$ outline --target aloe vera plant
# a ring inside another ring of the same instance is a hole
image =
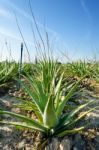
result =
[[[41,61],[38,66],[39,69],[37,78],[36,76],[33,77],[29,75],[25,76],[24,77],[28,84],[25,83],[21,80],[19,80],[20,83],[25,90],[29,95],[31,98],[32,108],[37,118],[35,119],[27,117],[26,116],[7,111],[1,110],[0,109],[0,114],[7,114],[20,119],[23,122],[16,122],[0,121],[0,123],[23,127],[28,128],[39,131],[43,133],[49,137],[50,136],[56,136],[56,135],[60,137],[66,135],[64,134],[69,134],[73,133],[78,132],[83,129],[84,129],[84,126],[77,128],[75,128],[75,124],[79,121],[88,113],[93,110],[93,108],[86,111],[81,115],[77,115],[82,109],[89,105],[90,101],[85,104],[77,106],[75,109],[69,112],[63,113],[66,104],[69,100],[73,94],[79,84],[83,78],[75,83],[71,88],[67,94],[68,95],[63,95],[63,89],[65,88],[63,84],[62,86],[63,77],[63,73],[59,76],[58,77],[59,66],[57,66],[57,63],[50,59],[48,60],[44,59],[44,61]],[[58,79],[58,80],[55,79],[59,78]]]
[[[0,84],[3,84],[8,82],[12,80],[12,78],[17,76],[18,72],[18,65],[14,62],[10,63],[8,62],[4,62],[0,64]]]

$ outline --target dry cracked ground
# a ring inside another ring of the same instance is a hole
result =
[[[88,116],[86,116],[90,119],[91,125],[91,129],[88,130],[84,135],[78,134],[62,138],[54,138],[50,141],[49,141],[47,145],[44,149],[47,150],[99,150],[99,113],[98,109],[97,109]],[[0,150],[34,150],[37,146],[39,142],[39,134],[35,132],[33,134],[33,132],[28,130],[22,131],[13,127],[6,125],[0,125]],[[0,97],[0,107],[5,110],[9,110],[18,113],[20,113],[20,109],[18,108],[14,108],[13,105],[19,103],[19,102],[15,97],[11,97],[11,96],[7,94],[5,95]],[[12,118],[7,115],[2,115],[0,119],[6,119],[12,121],[16,121],[15,118]],[[98,95],[96,99],[95,97],[96,105],[98,105]],[[89,99],[91,98],[93,97],[89,97]],[[35,139],[36,136],[36,141]],[[95,129],[97,130],[94,130]]]

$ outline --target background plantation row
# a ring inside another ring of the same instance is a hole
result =
[[[92,78],[98,82],[99,74],[99,63],[94,61],[93,62],[89,61],[91,62],[81,61],[76,61],[78,62],[74,62],[63,64],[59,62],[56,62],[58,67],[59,65],[60,67],[60,74],[62,70],[63,72],[64,70],[64,78],[68,78],[75,77],[77,78],[82,77],[86,74],[87,74],[87,78]],[[20,69],[20,64],[13,61],[14,62],[3,61],[5,62],[0,62],[0,83],[1,85],[5,83],[6,84],[12,82],[14,79],[19,77],[21,73],[22,74],[24,75],[26,74],[35,75],[36,73],[36,71],[39,65],[39,61],[33,64],[29,63],[23,63],[21,68]]]
[[[35,63],[23,63],[21,66],[20,63],[16,63],[15,61],[11,62],[8,61],[0,62],[0,87],[1,95],[6,92],[10,89],[13,89],[13,87],[18,90],[20,89],[20,84],[18,81],[18,80],[24,78],[21,76],[26,76],[30,75],[32,77],[42,78],[42,69],[39,67],[41,63],[43,63],[45,59],[48,61],[48,58],[42,58],[44,59],[38,60],[36,59]],[[98,85],[99,79],[99,63],[95,61],[80,61],[82,60],[75,62],[67,63],[63,64],[57,61],[53,61],[52,59],[52,64],[56,63],[57,68],[59,68],[58,75],[59,78],[64,71],[62,84],[68,84],[66,85],[71,84],[76,83],[74,82],[78,80],[82,77],[86,75],[86,76],[84,80],[86,81],[82,83],[84,84],[84,87],[88,88],[86,89],[90,88],[90,91],[97,83]],[[79,95],[81,94],[80,90],[79,93],[77,90],[77,94]],[[89,86],[92,85],[93,87]],[[46,73],[45,76],[47,75]],[[58,78],[57,79],[58,81]]]

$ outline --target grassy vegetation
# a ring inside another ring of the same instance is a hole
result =
[[[88,78],[97,77],[98,71],[98,64],[89,64],[84,61],[83,63],[82,61],[75,63],[68,64],[62,65],[64,64],[58,64],[57,62],[50,58],[43,58],[38,64],[34,65],[34,72],[32,69],[29,64],[24,64],[22,78],[22,80],[18,79],[18,82],[21,84],[22,88],[24,88],[26,93],[30,96],[31,100],[30,103],[27,103],[27,106],[31,106],[34,113],[36,117],[36,119],[30,118],[23,115],[18,114],[11,112],[3,110],[0,110],[0,114],[7,114],[20,119],[23,122],[20,122],[0,121],[0,123],[23,127],[24,128],[29,128],[43,133],[48,137],[56,136],[56,135],[60,137],[66,135],[64,134],[69,134],[78,132],[86,127],[86,125],[78,127],[77,128],[77,123],[83,118],[90,112],[95,108],[92,108],[88,109],[82,114],[80,114],[80,111],[89,105],[92,101],[77,105],[74,109],[67,109],[66,111],[66,105],[68,105],[68,102],[73,95],[82,80],[86,77]],[[6,83],[17,77],[18,78],[18,66],[19,65],[14,62],[10,63],[6,62],[0,64],[0,70],[1,82],[0,84]],[[66,79],[71,76],[72,77],[74,76],[81,77],[78,81],[66,82]]]
[[[73,76],[80,77],[81,77],[85,75],[86,74],[88,74],[88,76],[86,77],[90,78],[94,77],[94,79],[98,76],[99,68],[99,63],[97,62],[91,62],[93,63],[89,62],[85,61],[86,60],[82,61],[80,59],[80,61],[68,63],[63,65],[63,69],[64,69],[68,77],[69,76],[73,77],[71,76],[75,77]]]

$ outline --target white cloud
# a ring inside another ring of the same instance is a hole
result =
[[[88,8],[87,7],[85,0],[81,0],[81,5],[84,11],[85,12],[90,23],[92,23],[92,17]]]
[[[81,4],[82,7],[84,12],[86,15],[88,24],[87,31],[85,35],[86,40],[90,40],[91,38],[92,32],[93,20],[91,14],[87,5],[86,6],[86,1],[88,0],[80,0]]]
[[[3,0],[3,2],[4,2],[12,8],[11,10],[13,15],[13,12],[16,12],[16,13],[20,14],[25,17],[26,19],[28,19],[28,20],[33,21],[33,19],[32,16],[27,12],[21,9],[18,7],[14,3],[12,3],[12,1],[9,0]],[[59,36],[59,33],[57,33],[57,32],[46,26],[47,33],[48,32],[52,34],[52,36],[55,36],[56,37],[56,36]],[[36,22],[39,28],[40,27],[41,29],[44,29],[44,25],[41,23],[37,21]],[[14,16],[12,15],[12,16]]]
[[[0,8],[0,17],[3,17],[10,18],[11,16],[10,12],[9,12],[5,9],[4,8]]]
[[[10,33],[6,30],[2,28],[0,28],[0,34],[2,34],[6,36],[14,39],[18,41],[22,42],[22,38],[15,35],[11,33]],[[26,43],[32,46],[34,46],[34,45],[32,41],[26,40]]]

